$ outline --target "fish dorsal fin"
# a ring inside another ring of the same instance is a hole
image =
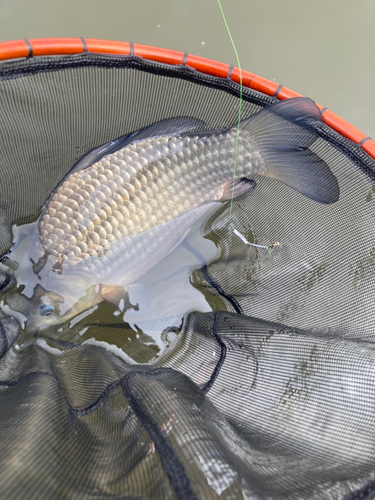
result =
[[[339,197],[339,188],[337,180],[324,160],[308,148],[319,138],[319,130],[318,125],[322,120],[320,111],[314,102],[307,98],[295,98],[275,103],[240,123],[240,130],[245,131],[255,140],[266,168],[265,176],[278,180],[291,187],[310,199],[324,204],[335,203]]]
[[[149,138],[167,135],[174,136],[191,130],[205,124],[200,120],[189,117],[175,117],[159,121],[139,130],[118,138],[91,151],[84,156],[73,168],[68,174],[69,175],[87,168],[93,164],[106,156],[126,147],[131,144]]]
[[[125,144],[121,144],[121,148],[122,148],[131,143],[137,142],[144,139],[167,135],[173,136],[182,134],[200,126],[204,125],[204,121],[190,117],[173,117],[156,122],[151,125],[130,134],[129,141]]]

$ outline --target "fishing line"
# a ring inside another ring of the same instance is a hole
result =
[[[266,249],[271,254],[270,247],[271,249],[275,246],[279,246],[279,242],[275,242],[274,244],[269,247],[264,245],[259,245],[251,243],[237,230],[234,227],[232,220],[232,213],[234,197],[235,178],[237,162],[237,158],[238,142],[240,130],[241,114],[243,92],[242,77],[242,71],[240,62],[236,47],[229,28],[222,6],[220,0],[217,0],[225,26],[233,48],[236,58],[239,71],[240,81],[240,86],[239,105],[238,112],[237,129],[234,152],[234,164],[233,168],[232,189],[232,194],[230,202],[229,215],[229,223],[233,230],[233,232],[246,244],[258,248]]]
[[[232,221],[232,212],[234,196],[235,177],[237,161],[237,157],[238,141],[240,129],[241,114],[242,100],[243,87],[242,82],[242,71],[238,54],[224,13],[220,0],[217,0],[227,32],[231,42],[236,58],[240,76],[240,87],[239,106],[238,111],[237,130],[235,143],[234,154],[233,178],[232,181],[232,194],[230,202],[229,219],[229,223],[234,230],[234,227]]]

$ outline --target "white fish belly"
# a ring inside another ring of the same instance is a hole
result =
[[[91,274],[95,283],[106,284],[115,284],[123,287],[131,284],[157,264],[176,248],[189,231],[193,224],[217,203],[211,203],[198,208],[162,225],[154,227],[137,235],[119,240],[112,244],[110,250],[103,257],[93,257],[85,260],[68,270],[74,275],[76,270]],[[63,268],[62,278],[65,273]]]

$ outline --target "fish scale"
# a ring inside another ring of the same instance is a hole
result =
[[[83,170],[71,174],[55,192],[40,218],[39,227],[40,240],[45,250],[67,264],[73,264],[90,257],[100,257],[109,252],[112,243],[125,237],[141,233],[150,228],[167,222],[213,200],[221,199],[223,184],[229,180],[233,165],[233,158],[237,131],[231,128],[228,132],[210,136],[159,137],[144,140],[126,147],[106,157]],[[245,131],[238,139],[237,177],[263,172],[264,165],[254,142]]]
[[[339,200],[340,190],[337,180],[326,163],[310,149],[318,138],[322,118],[319,108],[309,99],[298,98],[276,103],[241,122],[237,128],[196,133],[190,131],[204,125],[202,121],[189,117],[168,118],[116,139],[87,153],[52,195],[32,233],[26,269],[18,270],[16,277],[19,288],[23,285],[21,295],[17,292],[7,298],[9,308],[26,316],[28,330],[34,332],[62,323],[103,301],[107,301],[118,307],[122,300],[131,300],[147,310],[147,293],[139,279],[172,253],[198,220],[217,209],[217,201],[223,201],[240,196],[254,189],[256,183],[248,177],[259,174],[282,182],[313,202],[331,204]],[[237,163],[234,177],[233,166],[236,146]],[[245,240],[237,229],[233,233]]]

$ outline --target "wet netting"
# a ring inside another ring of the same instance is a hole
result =
[[[237,124],[240,88],[233,80],[202,73],[184,63],[172,65],[132,55],[85,53],[75,55],[37,56],[2,62],[0,68],[0,245],[1,249],[0,394],[0,499],[250,499],[369,499],[375,496],[375,312],[375,212],[374,161],[361,147],[318,120],[316,140],[308,147],[327,163],[339,183],[340,197],[334,204],[324,204],[311,200],[277,180],[255,175],[256,188],[234,200],[229,224],[230,202],[212,204],[177,246],[156,266],[137,279],[136,294],[116,306],[104,301],[66,322],[29,332],[21,310],[7,304],[23,296],[22,270],[34,266],[29,257],[32,230],[53,190],[85,154],[119,137],[171,117],[190,117],[204,121],[197,131],[221,129]],[[242,119],[278,101],[278,97],[243,87]],[[198,190],[210,177],[198,179],[191,189]]]

